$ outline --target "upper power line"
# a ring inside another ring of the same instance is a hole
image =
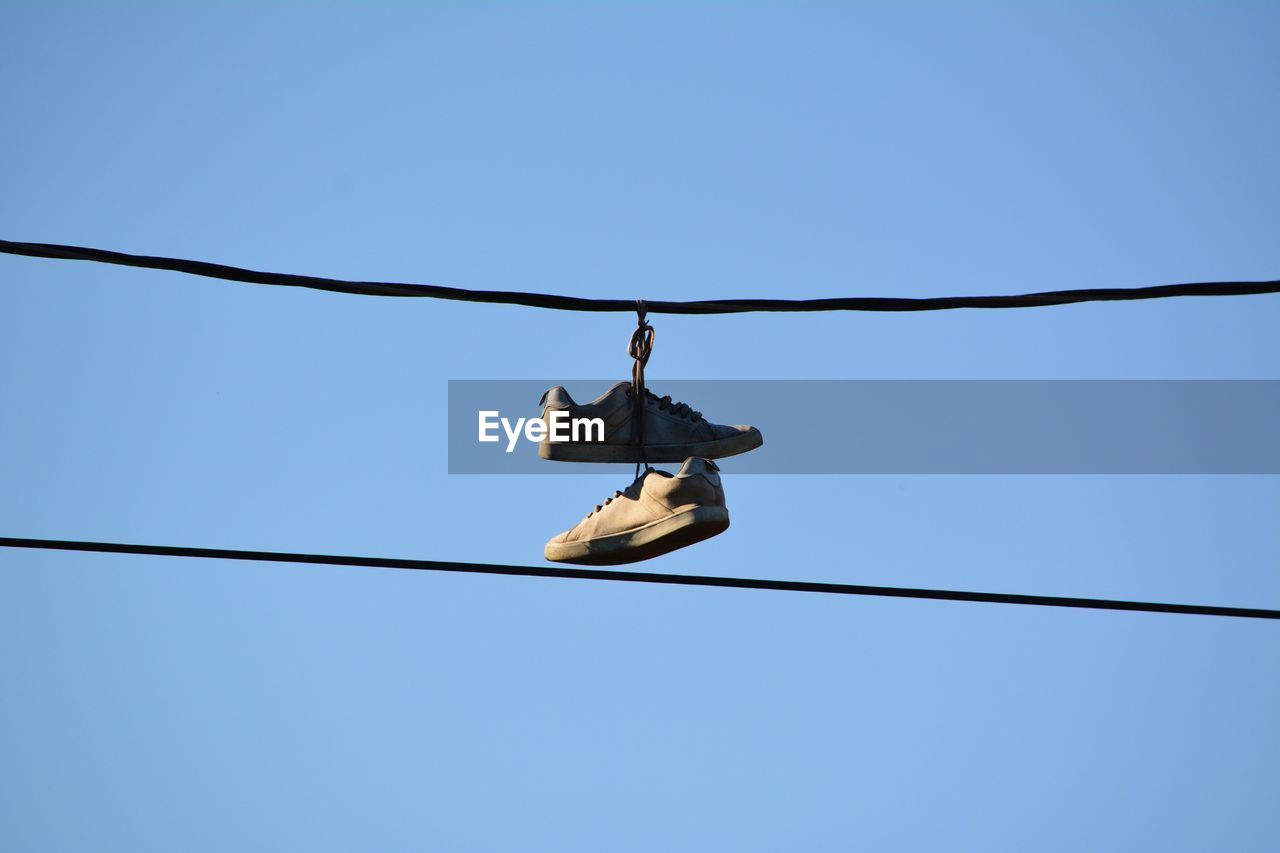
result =
[[[802,592],[831,594],[995,603],[1087,609],[1270,619],[1280,619],[1280,610],[1271,609],[1049,596],[873,586],[837,583],[670,574],[586,568],[541,567],[353,556],[325,555],[78,541],[0,537],[0,547],[272,562],[280,562],[545,578],[577,579],[654,584]]]
[[[291,274],[263,272],[201,261],[129,254],[100,249],[55,244],[0,241],[0,252],[25,256],[89,261],[178,272],[245,283],[309,288],[361,295],[434,298],[482,303],[509,304],[558,310],[597,312],[635,312],[636,299],[599,299],[513,291],[486,291],[422,284],[354,281]],[[965,308],[1026,308],[1090,302],[1122,301],[1189,296],[1218,296],[1280,293],[1280,281],[1186,283],[1132,288],[1089,288],[1012,295],[915,298],[893,297],[859,297],[808,299],[739,299],[691,301],[646,301],[645,306],[650,313],[701,315],[760,312],[863,311],[886,312],[926,311]]]

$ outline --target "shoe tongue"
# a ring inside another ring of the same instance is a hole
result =
[[[637,499],[643,490],[645,482],[653,471],[649,471],[644,473],[625,489],[622,494],[633,499]]]
[[[712,475],[718,473],[719,469],[717,465],[709,459],[694,457],[687,458],[675,476],[680,477],[687,477],[702,474]]]
[[[595,401],[595,404],[600,404],[616,395],[627,397],[631,395],[632,383],[628,381],[621,381],[614,384]],[[651,403],[657,403],[660,398],[649,389],[645,388],[645,394],[646,402]]]
[[[625,399],[631,386],[628,381],[621,381],[616,383],[592,401],[589,405],[600,406],[610,410],[617,406],[630,404]]]

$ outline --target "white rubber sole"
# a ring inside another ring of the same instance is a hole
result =
[[[759,430],[753,428],[748,431],[712,441],[677,444],[646,445],[642,461],[640,446],[628,444],[582,443],[541,441],[538,448],[538,457],[552,461],[606,463],[631,463],[645,461],[652,463],[668,463],[681,462],[690,457],[717,459],[744,453],[763,445],[762,435]]]
[[[692,508],[632,530],[595,539],[564,543],[548,542],[544,551],[546,559],[550,561],[583,565],[616,565],[647,560],[712,537],[724,531],[730,525],[727,507],[710,506]]]

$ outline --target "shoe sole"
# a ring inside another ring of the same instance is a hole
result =
[[[681,462],[690,457],[717,459],[748,452],[762,445],[762,433],[753,427],[749,431],[713,441],[678,444],[645,445],[643,459],[639,445],[577,443],[544,441],[539,444],[538,455],[543,459],[562,462],[627,463],[646,461],[650,463],[668,463]]]
[[[686,510],[637,529],[596,539],[565,543],[548,543],[544,551],[546,559],[550,561],[583,565],[616,565],[647,560],[713,537],[730,527],[727,507],[710,506]]]

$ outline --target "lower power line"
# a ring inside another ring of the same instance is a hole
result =
[[[1268,619],[1280,619],[1280,610],[1050,596],[889,587],[819,582],[759,579],[640,572],[597,569],[576,569],[351,556],[325,555],[42,539],[0,537],[0,547],[252,561],[367,567],[480,574],[749,589],[1026,605]]]

